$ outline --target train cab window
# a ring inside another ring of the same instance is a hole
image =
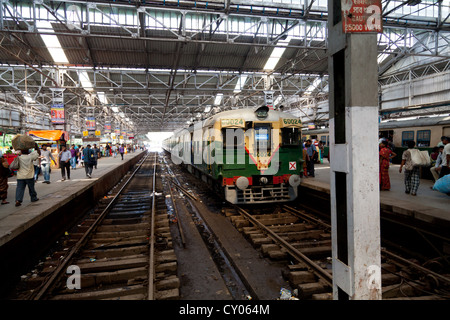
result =
[[[407,147],[407,141],[414,140],[414,131],[403,131],[402,134],[402,147]]]
[[[297,128],[283,128],[281,129],[282,137],[282,145],[285,146],[296,146],[300,145],[300,136],[299,129]]]
[[[222,131],[223,147],[228,149],[233,148],[237,149],[238,148],[244,148],[244,140],[245,142],[244,136],[245,138],[244,131],[241,129],[225,128],[220,131]]]
[[[260,149],[266,150],[270,150],[271,144],[271,138],[270,133],[271,135],[271,129],[270,124],[255,124],[254,126],[255,142],[257,148]]]
[[[420,147],[428,147],[430,146],[431,134],[431,130],[418,130],[417,133],[417,146]]]

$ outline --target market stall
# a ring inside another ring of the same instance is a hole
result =
[[[31,135],[41,149],[43,145],[47,145],[51,152],[54,158],[58,161],[58,155],[61,150],[61,146],[65,146],[68,139],[69,141],[69,136],[68,132],[61,130],[40,130],[36,131],[29,131],[28,134],[30,137]],[[57,163],[51,165],[52,168],[56,168],[60,165]]]

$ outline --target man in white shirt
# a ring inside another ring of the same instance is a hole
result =
[[[51,151],[47,149],[47,145],[43,145],[42,147],[40,159],[41,159],[41,169],[43,173],[44,177],[44,183],[50,184],[50,170],[51,160],[55,162],[56,164],[56,161],[51,153]]]
[[[443,136],[442,141],[444,145],[444,149],[442,155],[442,169],[441,167],[439,178],[441,178],[446,175],[449,174],[450,174],[450,137],[444,137]]]
[[[34,187],[35,183],[34,176],[34,166],[33,161],[39,158],[41,152],[37,144],[35,144],[35,151],[30,154],[28,150],[22,150],[22,154],[18,158],[19,164],[19,168],[17,172],[16,202],[15,206],[20,206],[23,200],[24,193],[26,186],[28,186],[29,192],[31,198],[31,202],[35,202],[38,201],[37,194]]]
[[[70,161],[72,157],[72,153],[68,150],[67,150],[66,146],[61,146],[62,150],[59,155],[59,162],[61,170],[62,177],[62,181],[66,180],[65,176],[65,171],[67,171],[67,177],[69,181],[70,179]]]

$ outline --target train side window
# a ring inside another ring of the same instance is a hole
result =
[[[420,147],[428,147],[430,146],[431,134],[431,130],[418,130],[417,133],[417,146]]]
[[[402,147],[406,147],[407,146],[406,142],[411,140],[414,141],[414,131],[403,131],[402,134]]]
[[[283,128],[281,129],[282,137],[282,145],[285,146],[296,146],[300,145],[300,136],[299,129],[297,128]]]
[[[320,140],[323,144],[325,146],[327,146],[327,136],[322,136],[321,135]]]

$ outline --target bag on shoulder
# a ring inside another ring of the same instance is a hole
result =
[[[19,156],[17,156],[10,165],[9,168],[12,170],[18,170],[20,166],[19,163],[20,165],[19,160]]]
[[[428,151],[421,151],[417,149],[410,149],[411,157],[411,161],[414,167],[415,166],[420,166],[418,167],[425,166],[430,166],[431,163]]]

